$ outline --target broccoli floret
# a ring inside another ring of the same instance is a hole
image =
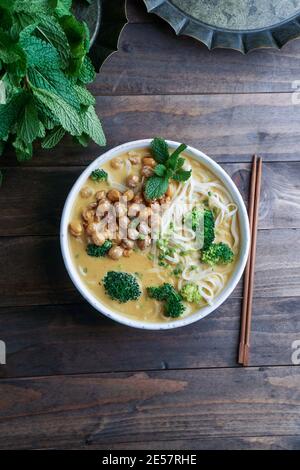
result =
[[[94,244],[88,244],[87,247],[86,251],[89,256],[98,257],[105,257],[112,246],[112,241],[110,240],[106,240],[103,245],[99,246],[98,246]]]
[[[148,287],[147,290],[149,297],[153,298],[159,301],[165,301],[164,312],[165,316],[176,318],[183,314],[185,307],[182,302],[182,297],[175,289],[171,284],[165,283],[158,287]]]
[[[207,250],[202,252],[202,256],[201,258],[202,262],[208,264],[212,265],[217,264],[217,265],[224,264],[228,264],[232,262],[234,258],[234,254],[230,247],[226,244],[221,242],[220,243],[212,244]]]
[[[90,178],[94,181],[100,182],[101,181],[107,181],[108,177],[108,176],[107,172],[102,169],[96,169],[91,173]]]
[[[177,300],[174,296],[171,296],[166,302],[164,308],[164,312],[165,316],[169,317],[176,318],[180,317],[184,312],[185,311],[185,307],[183,303],[182,302]]]
[[[185,220],[191,225],[192,230],[196,231],[202,228],[203,223],[203,249],[206,251],[213,242],[215,238],[215,224],[213,212],[211,210],[194,207]]]
[[[206,250],[210,247],[213,242],[215,238],[215,224],[213,212],[211,210],[205,209],[204,212],[204,240],[203,249]]]
[[[103,280],[104,287],[106,293],[111,299],[116,300],[120,303],[125,303],[131,300],[136,300],[140,297],[141,293],[140,287],[136,278],[136,277],[131,274],[125,272],[115,271],[108,271]]]
[[[184,285],[180,292],[180,293],[184,300],[188,302],[195,303],[200,303],[202,298],[198,287],[195,283],[189,283],[185,285]]]

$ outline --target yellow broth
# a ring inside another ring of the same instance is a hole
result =
[[[150,322],[166,322],[171,320],[164,316],[162,303],[147,297],[146,287],[160,285],[164,282],[168,282],[177,287],[180,279],[172,274],[172,270],[165,267],[159,267],[156,262],[149,259],[149,249],[134,251],[130,257],[114,260],[107,257],[91,257],[86,252],[88,240],[85,233],[79,237],[75,237],[69,234],[69,244],[74,264],[83,282],[94,297],[98,299],[109,308],[125,316],[135,320]],[[107,271],[122,271],[134,274],[138,279],[143,293],[137,301],[130,301],[122,304],[109,298],[105,292],[102,281]],[[110,185],[105,182],[96,182],[89,178],[83,186],[92,189],[92,195],[88,198],[82,198],[79,193],[72,210],[71,221],[81,221],[82,212],[89,202],[94,202],[95,193],[100,190],[110,190]],[[128,157],[128,152],[119,156],[124,163],[121,169],[113,169],[109,161],[101,166],[109,175],[114,182],[125,185],[126,175],[126,161]],[[183,155],[192,167],[194,179],[205,182],[218,179],[204,166],[187,155]],[[228,266],[216,266],[212,267],[204,266],[203,269],[209,269],[213,272],[224,274],[226,284],[235,268],[236,256],[235,261]],[[131,174],[141,174],[141,158],[149,155],[149,150],[145,148],[134,151],[138,156],[140,163],[132,166]],[[231,246],[233,242],[229,227],[225,224],[218,229],[222,231],[223,241],[225,236],[226,240]],[[189,315],[205,305],[205,300],[200,304],[185,304],[189,307],[183,316]],[[218,242],[218,230],[214,241]],[[152,272],[153,268],[157,268],[159,272]]]

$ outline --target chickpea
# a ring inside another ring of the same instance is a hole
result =
[[[119,227],[122,229],[127,229],[128,226],[130,222],[130,220],[127,216],[123,216],[119,218]]]
[[[97,205],[97,202],[93,202],[89,203],[87,207],[89,208],[87,209],[96,209]]]
[[[109,210],[111,206],[110,202],[107,200],[103,201],[101,201],[98,206],[96,212],[96,216],[99,217],[103,217]]]
[[[139,230],[140,234],[144,235],[148,235],[149,231],[150,233],[150,228],[146,222],[140,222],[139,226]]]
[[[137,240],[139,236],[139,232],[134,228],[129,228],[128,231],[128,238],[131,240]]]
[[[133,252],[133,250],[131,249],[124,249],[123,256],[126,257],[130,257]]]
[[[161,205],[168,204],[170,203],[171,199],[171,198],[165,195],[163,196],[159,199],[159,201]]]
[[[86,199],[90,197],[91,195],[92,197],[93,191],[90,187],[86,186],[87,187],[83,187],[80,192],[81,197]]]
[[[111,231],[107,229],[106,228],[103,232],[103,234],[106,240],[109,239],[107,240],[112,240],[114,237],[112,231]]]
[[[97,228],[96,224],[94,223],[88,223],[88,225],[86,227],[86,231],[87,235],[91,236],[96,232]]]
[[[143,160],[143,164],[146,166],[153,168],[155,167],[157,163],[156,162],[154,159],[155,158],[149,157],[144,157]]]
[[[128,209],[128,216],[130,217],[134,217],[139,214],[141,208],[139,203],[134,203],[130,205]]]
[[[132,201],[135,203],[136,203],[140,204],[144,202],[144,200],[142,194],[136,194],[133,199]]]
[[[130,161],[132,165],[138,165],[140,161],[140,158],[137,156],[131,156],[130,158],[129,156],[129,161]]]
[[[146,177],[147,178],[152,176],[154,172],[153,171],[152,167],[148,166],[143,166],[142,171],[141,170],[142,175]]]
[[[134,248],[134,241],[132,240],[127,239],[123,239],[122,241],[122,245],[125,247],[123,248],[132,249]]]
[[[126,199],[128,201],[129,201],[133,200],[134,196],[134,192],[130,189],[124,192],[122,197]]]
[[[110,165],[113,169],[120,169],[122,167],[123,163],[122,159],[118,157],[111,160]]]
[[[92,222],[94,220],[95,212],[94,210],[87,207],[82,211],[82,215],[83,219],[87,222]]]
[[[99,201],[105,199],[106,197],[106,192],[103,190],[99,190],[101,191],[97,191],[95,197],[96,195],[96,199],[99,203]]]
[[[100,246],[105,242],[105,238],[103,234],[100,233],[95,231],[92,235],[92,240],[95,245]]]
[[[109,250],[108,255],[111,259],[116,260],[120,259],[122,257],[124,250],[119,246],[114,246]]]
[[[116,231],[114,241],[117,245],[120,245],[122,242],[123,241],[118,231],[117,233]]]
[[[169,185],[167,190],[165,194],[167,197],[171,197],[172,195],[172,189],[170,185]]]
[[[143,221],[147,221],[149,217],[150,217],[152,212],[150,207],[145,207],[141,209],[140,214],[140,219],[145,220]]]
[[[128,187],[133,188],[134,188],[139,184],[140,180],[138,176],[136,175],[130,175],[129,177],[128,175],[126,182]]]
[[[116,202],[115,205],[114,205],[117,217],[121,217],[125,215],[126,215],[127,211],[127,207],[121,203],[120,202]]]
[[[76,237],[80,236],[82,233],[82,226],[80,222],[78,221],[72,221],[69,225],[69,229],[71,234]]]
[[[145,237],[145,239],[138,239],[137,242],[138,247],[142,250],[144,250],[151,245],[151,238],[149,237]]]
[[[110,189],[112,190],[108,191],[107,198],[112,202],[114,202],[119,201],[120,197],[121,196],[120,191],[119,191],[115,189]]]

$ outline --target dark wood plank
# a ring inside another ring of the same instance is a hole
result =
[[[199,439],[203,436],[208,437],[268,436],[275,435],[299,437],[299,401],[300,369],[295,367],[284,368],[212,369],[192,371],[166,371],[142,373],[61,376],[44,377],[33,379],[2,379],[1,384],[0,421],[0,448],[43,448],[60,446],[105,445],[110,446],[117,443],[170,440],[170,434],[178,439]]]
[[[260,436],[246,437],[242,436],[232,437],[207,437],[203,436],[197,440],[192,438],[185,440],[165,440],[147,442],[119,443],[109,445],[109,451],[120,450],[147,450],[151,451],[156,450],[243,450],[300,450],[300,436]],[[107,450],[107,444],[103,445],[99,444],[82,445],[79,449],[90,450]],[[65,449],[65,446],[60,449]],[[73,449],[72,446],[68,448]],[[57,446],[56,449],[61,447]]]
[[[5,341],[7,349],[7,366],[0,366],[0,377],[18,377],[44,375],[120,371],[223,367],[237,367],[236,361],[240,322],[241,299],[230,298],[215,312],[205,319],[187,327],[171,331],[161,332],[141,331],[125,327],[109,320],[92,309],[88,304],[7,308],[0,309],[0,339]],[[252,340],[250,366],[271,365],[292,365],[292,342],[299,339],[300,323],[299,315],[300,297],[296,298],[255,299],[253,311]]]
[[[78,301],[79,297],[72,285],[64,268],[60,252],[59,240],[55,237],[29,237],[1,238],[0,243],[0,257],[2,264],[5,268],[0,271],[0,306],[18,306],[48,304],[73,303]],[[261,230],[258,237],[258,248],[255,284],[255,297],[289,297],[300,296],[300,229],[295,229],[283,230]],[[241,283],[234,292],[234,297],[241,297]]]
[[[72,185],[82,171],[82,167],[58,168],[32,168],[24,167],[22,168],[8,168],[4,171],[5,181],[1,189],[0,208],[1,217],[0,236],[41,235],[53,235],[58,233],[60,220],[63,206],[68,193]],[[260,220],[259,225],[261,229],[280,228],[300,228],[300,163],[268,163],[264,164],[263,187],[260,210]],[[246,202],[248,198],[250,167],[249,163],[239,164],[230,164],[222,163],[223,167],[234,180],[241,192]]]
[[[292,82],[299,79],[300,71],[299,59],[300,53],[299,40],[290,42],[280,51],[273,49],[262,49],[254,51],[245,56],[237,51],[221,49],[210,51],[202,44],[191,38],[182,36],[178,37],[169,25],[162,21],[148,15],[149,19],[155,21],[150,24],[128,24],[122,34],[118,54],[113,55],[104,65],[92,89],[99,94],[172,94],[237,93],[278,92],[292,92]]]
[[[127,0],[127,16],[129,23],[146,23],[155,21],[159,20],[157,16],[153,14],[148,14],[147,11],[146,7],[143,1],[144,0]]]
[[[76,145],[71,138],[66,138],[52,151],[44,151],[36,149],[34,159],[28,162],[28,166],[86,165],[107,149],[128,141],[147,138],[151,138],[156,135],[186,143],[200,149],[220,162],[246,162],[251,160],[253,153],[259,153],[268,161],[300,161],[299,143],[300,135],[300,106],[292,106],[292,94],[238,94],[232,95],[173,96],[105,96],[97,98],[97,112],[103,119],[103,123],[107,138],[107,148],[103,149],[93,144],[86,148]],[[15,156],[7,150],[2,158],[2,167],[17,165]]]

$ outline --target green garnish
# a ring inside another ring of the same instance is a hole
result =
[[[182,302],[182,297],[171,284],[165,283],[163,285],[156,287],[148,287],[147,292],[150,298],[154,298],[156,300],[164,302],[164,315],[170,317],[177,318],[183,314],[185,310],[185,306]]]
[[[18,160],[23,161],[32,158],[34,141],[40,141],[43,148],[49,149],[55,147],[67,132],[83,145],[87,145],[91,138],[99,145],[105,145],[105,137],[95,109],[95,99],[85,86],[95,80],[95,71],[88,54],[90,47],[89,31],[85,23],[76,19],[72,11],[72,2],[68,0],[0,0],[0,154],[10,137]]]
[[[103,245],[99,246],[98,246],[94,244],[88,244],[86,250],[88,255],[94,257],[105,257],[112,246],[112,241],[110,240],[106,240]]]
[[[108,176],[107,172],[102,169],[97,169],[91,172],[90,178],[94,181],[99,182],[103,181],[107,181],[108,177]]]
[[[125,303],[131,300],[136,300],[140,297],[141,293],[140,287],[136,278],[136,277],[131,274],[125,272],[115,271],[108,271],[104,278],[103,282],[106,294],[113,300],[117,300],[119,303]]]
[[[152,154],[157,163],[156,167],[154,169],[154,175],[147,179],[144,192],[146,199],[151,200],[162,197],[166,192],[168,188],[170,179],[181,182],[187,181],[191,175],[191,170],[187,171],[182,168],[186,160],[179,155],[188,147],[184,144],[181,144],[170,156],[167,142],[163,139],[155,137],[151,143]]]
[[[191,303],[200,303],[202,299],[198,286],[194,283],[191,282],[184,285],[180,292],[180,293],[184,300]]]
[[[234,258],[234,254],[230,247],[226,244],[222,242],[214,244],[212,244],[207,250],[202,252],[201,260],[203,263],[213,265],[218,264],[216,265],[228,264],[232,262]]]
[[[185,220],[191,227],[195,231],[204,229],[203,238],[203,250],[207,250],[213,242],[215,238],[215,226],[214,215],[212,211],[205,208],[205,209],[194,207],[191,212],[187,214]]]

